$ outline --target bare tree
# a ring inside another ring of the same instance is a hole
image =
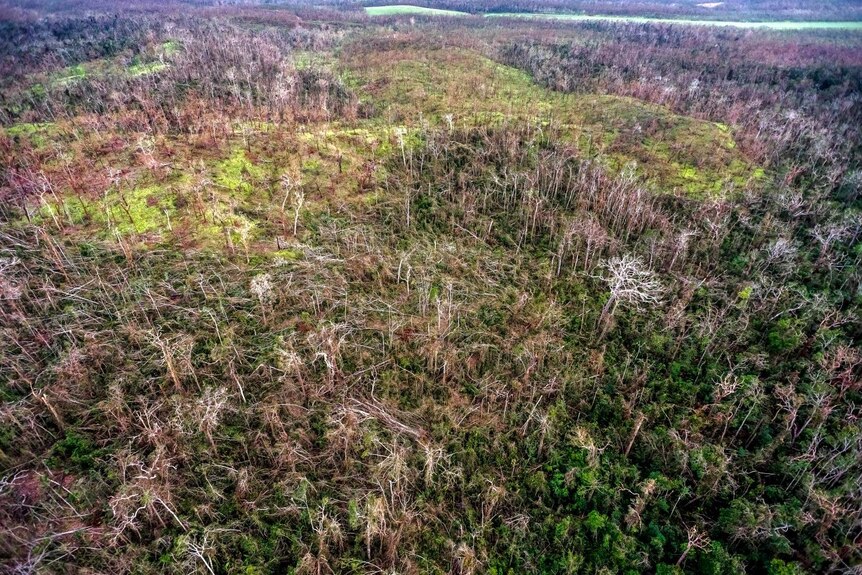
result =
[[[282,227],[285,233],[287,232],[286,217],[287,201],[292,198],[292,205],[294,209],[294,214],[293,235],[296,236],[298,224],[299,215],[305,201],[305,197],[304,193],[301,189],[301,182],[298,178],[289,174],[284,174],[281,179],[281,185],[284,195],[281,205],[281,211]]]
[[[632,304],[639,310],[644,306],[660,304],[661,300],[659,293],[662,287],[661,283],[639,258],[627,254],[621,257],[612,258],[601,265],[607,272],[601,279],[609,285],[610,295],[602,310],[599,322],[603,335],[606,331],[609,322],[620,302]]]
[[[189,536],[185,541],[187,557],[193,562],[198,559],[204,566],[210,575],[214,575],[213,560],[211,557],[215,549],[208,539],[208,534],[204,531],[203,537],[199,540]]]
[[[703,549],[709,546],[710,542],[710,538],[706,534],[699,531],[697,527],[693,526],[687,529],[687,543],[683,552],[675,565],[681,565],[685,560],[692,548]]]

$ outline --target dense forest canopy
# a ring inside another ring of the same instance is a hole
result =
[[[585,22],[402,14],[368,17],[363,2],[140,2],[9,0],[0,3],[0,573],[195,573],[712,574],[859,574],[862,562],[862,32],[850,30],[777,31],[636,22]],[[713,7],[700,2],[433,0],[416,5],[474,13],[559,11],[689,18],[851,20],[860,18],[858,1],[729,0]]]

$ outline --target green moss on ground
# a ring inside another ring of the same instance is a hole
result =
[[[169,56],[175,54],[181,50],[182,45],[179,41],[173,40],[168,40],[160,45],[156,52]]]
[[[61,70],[54,75],[51,82],[52,86],[64,86],[72,84],[86,77],[88,74],[87,70],[83,64],[79,64],[74,66],[68,67]]]
[[[169,229],[169,219],[175,212],[172,195],[166,188],[154,185],[152,186],[140,187],[114,194],[108,206],[108,212],[112,222],[118,232],[125,235],[150,233]]]
[[[168,68],[168,64],[158,61],[147,63],[131,65],[127,70],[128,75],[133,77],[147,75],[157,73]]]
[[[39,148],[44,147],[56,132],[57,126],[53,123],[19,123],[8,127],[4,130],[7,136],[14,139],[24,139],[31,143],[34,147]]]
[[[228,159],[217,163],[214,182],[219,186],[240,197],[249,196],[254,190],[254,184],[259,182],[265,175],[264,170],[249,160],[244,150],[236,149]]]

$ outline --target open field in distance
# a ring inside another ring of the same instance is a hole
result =
[[[536,18],[580,22],[612,22],[668,24],[712,26],[726,26],[740,28],[764,28],[774,30],[862,30],[862,22],[858,21],[745,21],[650,17],[583,14],[511,12],[496,12],[475,15],[487,17],[512,18]],[[443,10],[410,5],[365,6],[366,13],[370,16],[418,15],[437,16],[472,16],[469,13],[451,10]]]

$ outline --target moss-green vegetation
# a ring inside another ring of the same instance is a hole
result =
[[[249,195],[254,191],[255,187],[263,177],[264,170],[249,160],[244,150],[236,149],[229,158],[218,163],[216,167],[214,180],[217,185],[240,197]]]
[[[151,62],[149,63],[145,63],[135,64],[129,67],[127,71],[130,76],[140,76],[157,73],[167,68],[168,64],[161,62]]]
[[[169,226],[169,220],[174,210],[173,199],[169,192],[161,186],[134,187],[130,190],[118,190],[112,194],[112,200],[108,204],[108,215],[111,224],[120,234],[142,234],[162,229],[167,230]]]
[[[12,125],[4,129],[6,135],[14,139],[24,139],[37,148],[45,146],[56,132],[56,124],[47,122],[45,123],[21,123]]]
[[[659,106],[649,105],[629,97],[564,95],[539,87],[523,72],[494,62],[471,52],[459,50],[435,50],[420,52],[408,50],[362,54],[354,58],[348,49],[345,63],[361,96],[373,102],[386,121],[419,125],[427,121],[439,126],[450,121],[455,125],[500,125],[512,122],[531,122],[559,130],[586,155],[605,154],[617,169],[636,161],[639,172],[665,191],[681,190],[696,196],[720,195],[750,180],[755,169],[737,149],[732,135],[726,126],[676,115]]]
[[[158,48],[158,52],[167,56],[171,56],[175,54],[181,50],[182,45],[179,41],[175,40],[168,40],[160,45]]]
[[[159,186],[143,186],[109,191],[101,201],[73,197],[64,199],[60,203],[48,198],[35,215],[39,222],[58,222],[62,225],[76,226],[94,230],[104,239],[108,239],[118,234],[125,236],[134,236],[156,232],[160,234],[167,234],[171,226],[171,219],[176,212],[173,201],[173,196],[167,187]]]
[[[79,64],[62,70],[61,70],[54,75],[52,79],[52,84],[56,86],[65,86],[76,82],[86,77],[88,73],[84,65]]]
[[[43,204],[34,212],[33,217],[37,223],[53,221],[74,226],[85,224],[96,213],[97,205],[90,201],[77,198],[66,198],[59,202],[48,200]]]

